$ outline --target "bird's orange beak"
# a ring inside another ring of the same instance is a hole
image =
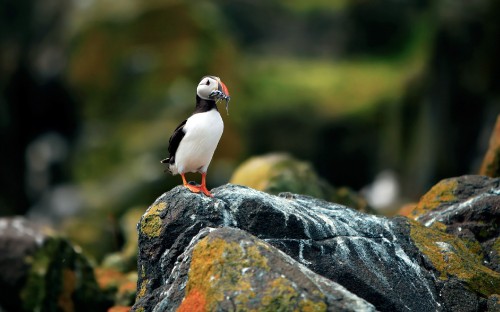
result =
[[[229,97],[230,95],[228,89],[225,84],[221,81],[219,79],[219,83],[218,87],[219,91],[223,92],[226,97]]]
[[[226,85],[219,79],[218,80],[218,90],[224,94],[222,95],[224,96],[220,97],[226,101],[226,109],[228,116],[229,114],[228,107],[230,99],[230,94]]]

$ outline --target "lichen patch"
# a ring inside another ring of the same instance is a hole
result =
[[[150,238],[158,237],[161,233],[162,227],[162,220],[159,215],[167,208],[167,204],[162,201],[154,203],[151,207],[150,206],[141,219],[140,224],[141,232]]]
[[[462,281],[471,289],[485,296],[497,293],[500,288],[500,273],[494,271],[481,264],[481,257],[468,249],[466,243],[460,239],[452,235],[447,234],[435,229],[425,227],[414,221],[410,221],[410,235],[415,244],[418,248],[430,261],[438,272],[440,280],[446,280],[451,277],[455,277]]]

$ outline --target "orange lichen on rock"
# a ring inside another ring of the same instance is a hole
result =
[[[271,269],[268,262],[277,261],[267,244],[261,242],[256,239],[231,241],[223,238],[208,236],[200,241],[193,249],[185,297],[180,306],[178,311],[203,311],[226,310],[229,303],[237,311],[297,311],[326,311],[325,296],[316,290],[308,292],[298,286],[296,282],[285,276],[283,272],[276,272]]]
[[[397,211],[397,215],[403,216],[410,217],[410,214],[416,209],[417,205],[416,203],[409,203],[404,205]]]
[[[486,153],[484,158],[480,169],[479,174],[491,177],[500,177],[500,115],[499,115],[490,138],[489,147]]]
[[[441,181],[435,185],[424,195],[423,195],[418,203],[411,212],[408,213],[408,217],[415,219],[421,215],[427,212],[436,208],[441,204],[447,202],[453,202],[456,198],[454,193],[458,185],[457,179],[446,179]]]
[[[136,300],[138,300],[143,297],[146,293],[147,289],[147,283],[149,282],[146,278],[141,284],[139,290],[138,288],[137,296]]]
[[[201,292],[197,289],[192,289],[187,295],[177,310],[177,312],[203,312],[207,311],[206,304],[206,299],[203,293]]]
[[[266,259],[260,253],[257,246],[249,246],[243,249],[239,244],[232,242],[227,242],[221,239],[213,239],[205,238],[199,242],[193,251],[192,261],[190,267],[188,283],[186,287],[186,292],[189,297],[191,291],[195,290],[201,293],[206,299],[207,309],[211,309],[213,304],[223,300],[223,291],[220,289],[236,290],[247,295],[245,297],[252,297],[250,283],[241,273],[244,268],[254,268],[267,271],[269,270]]]

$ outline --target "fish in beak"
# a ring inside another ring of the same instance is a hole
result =
[[[212,91],[211,95],[209,96],[215,98],[218,103],[221,100],[225,100],[226,104],[226,109],[228,116],[229,114],[228,107],[230,99],[230,95],[228,89],[224,83],[219,79],[221,78],[217,78],[218,84],[218,86],[216,90]]]

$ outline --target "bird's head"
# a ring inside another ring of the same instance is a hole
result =
[[[228,112],[228,106],[230,99],[229,92],[225,84],[221,81],[219,77],[213,76],[206,76],[201,79],[198,85],[197,90],[197,95],[201,98],[205,100],[214,100],[217,102],[221,100],[226,100],[226,109]]]

